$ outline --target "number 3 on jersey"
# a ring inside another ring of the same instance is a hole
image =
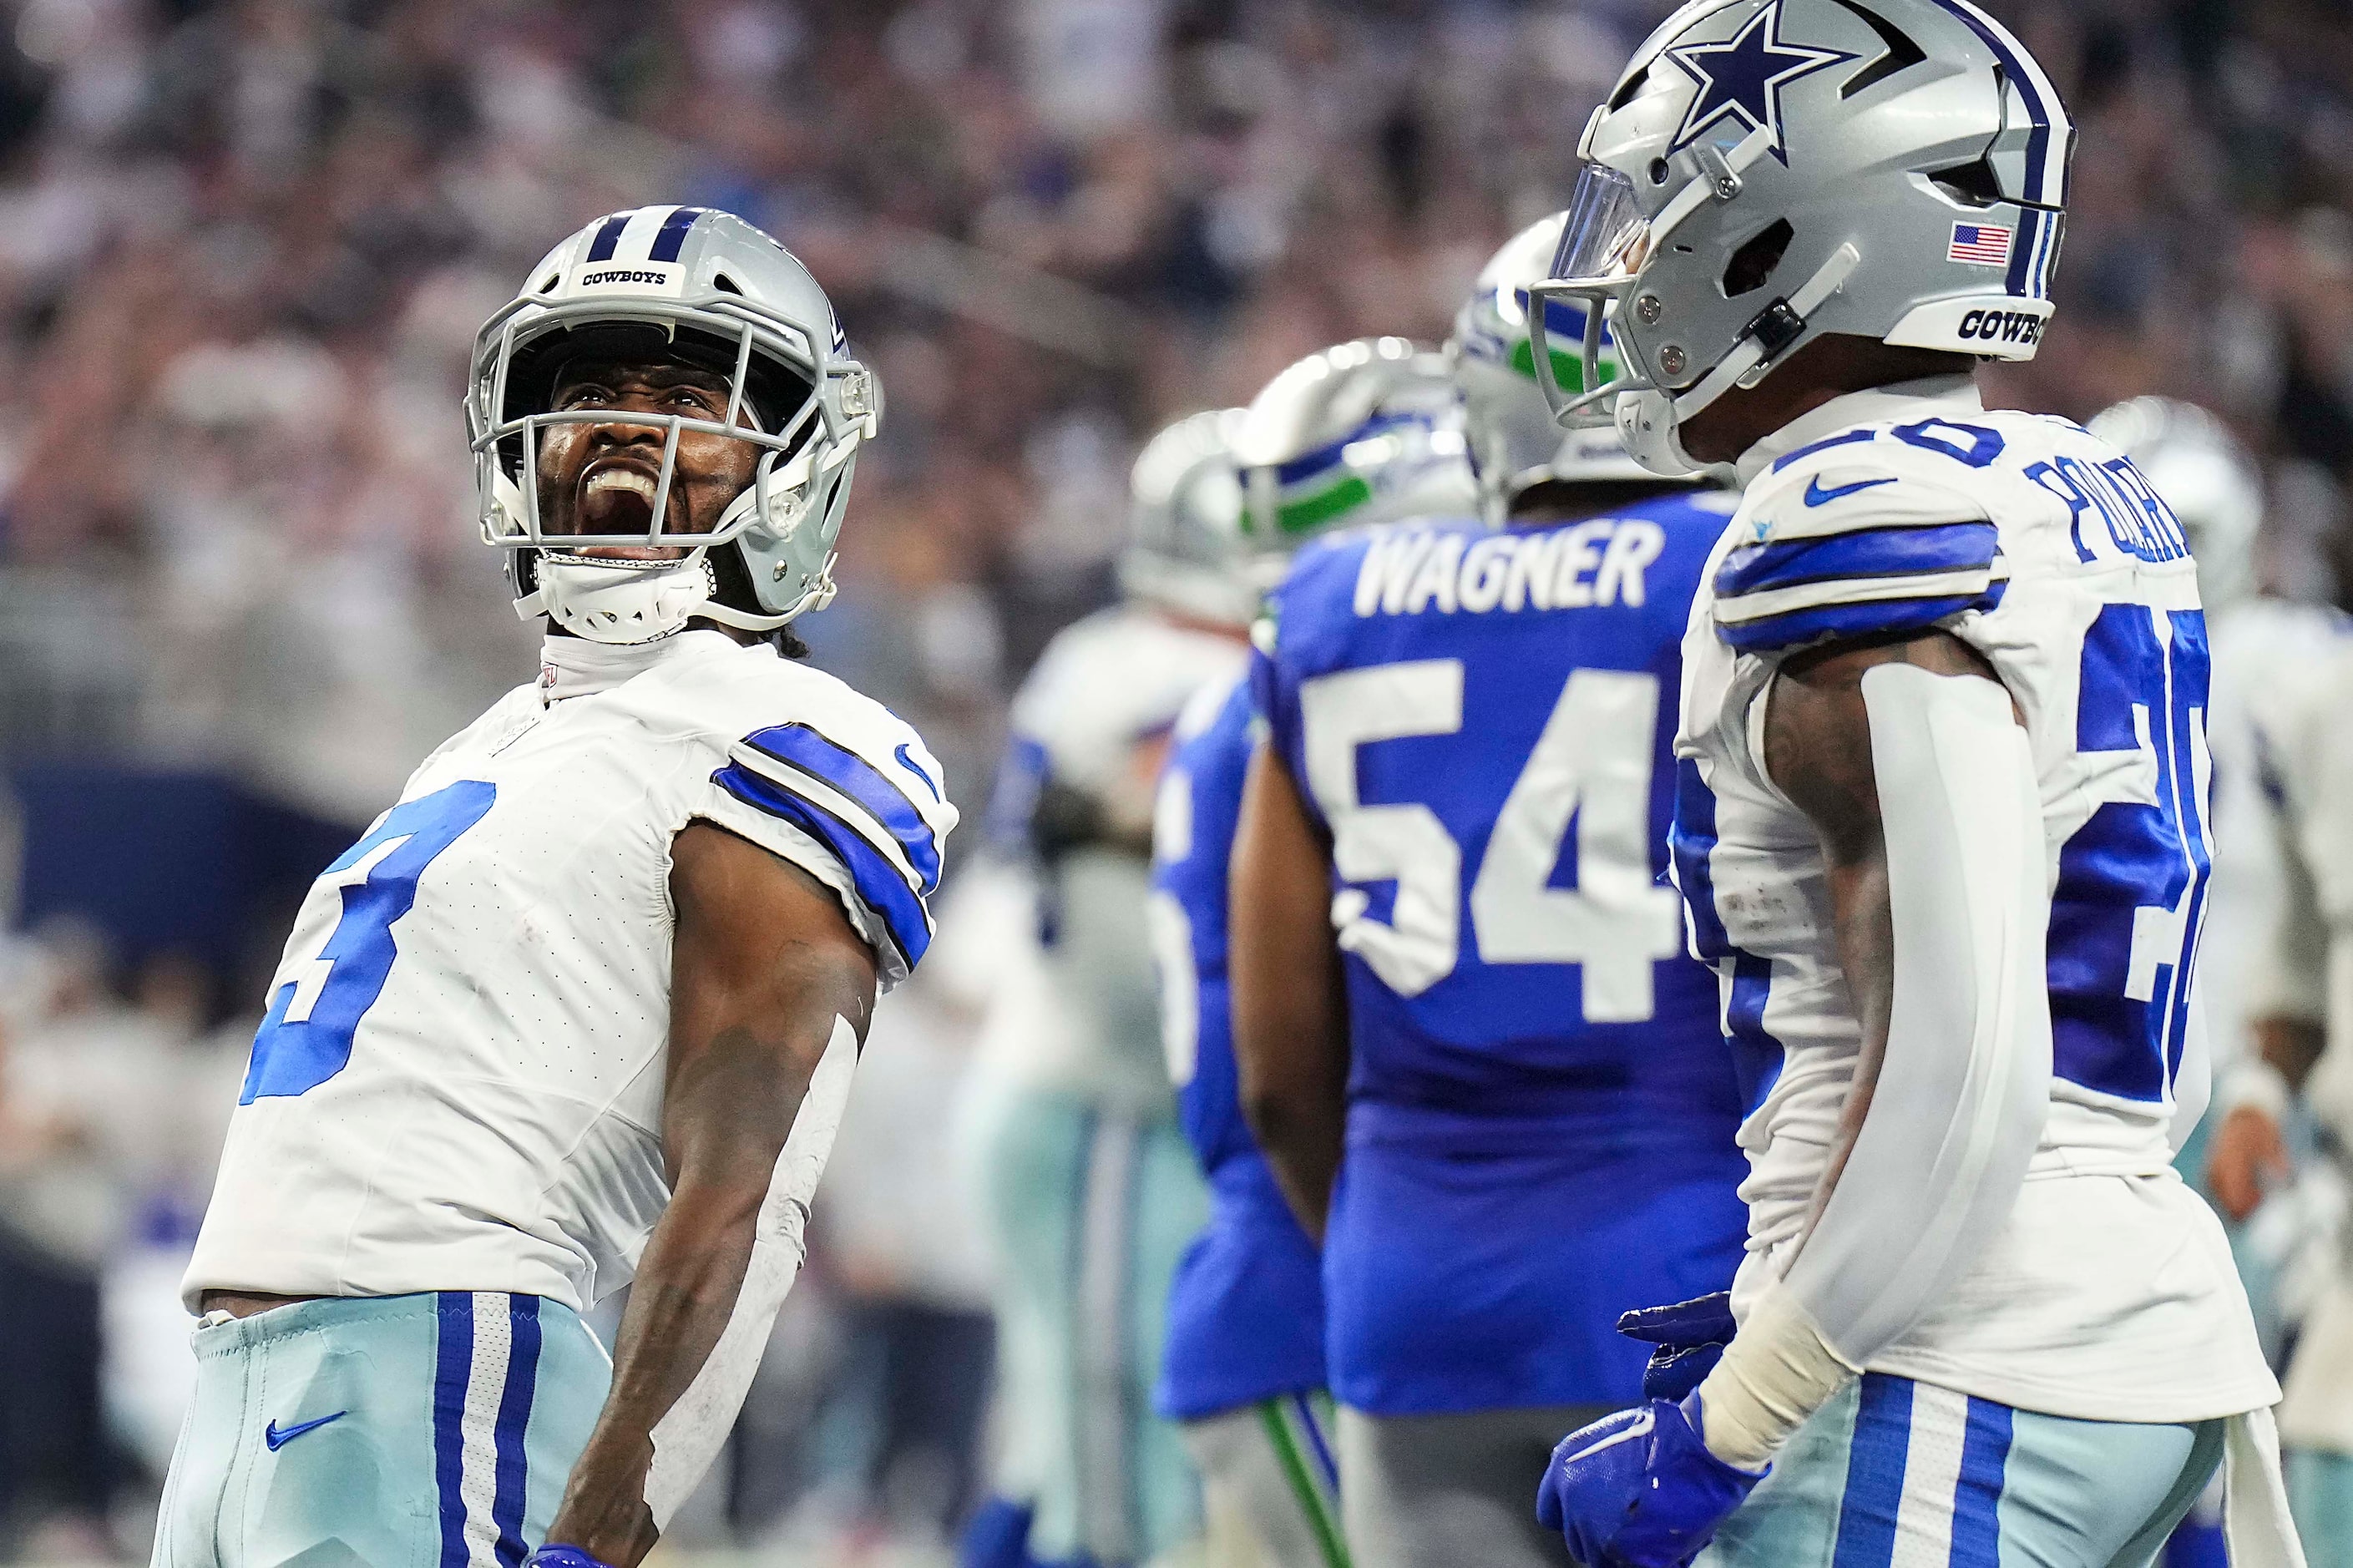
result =
[[[1480,959],[1488,963],[1577,963],[1582,969],[1584,1018],[1590,1022],[1641,1022],[1654,1013],[1652,964],[1681,951],[1677,896],[1653,878],[1650,825],[1652,760],[1660,694],[1657,678],[1644,673],[1579,668],[1570,677],[1495,819],[1467,900]],[[1458,733],[1462,727],[1462,663],[1440,658],[1349,670],[1304,682],[1300,692],[1307,783],[1333,831],[1335,870],[1348,884],[1394,881],[1397,889],[1388,922],[1371,916],[1371,896],[1359,885],[1341,889],[1331,910],[1341,948],[1357,954],[1398,994],[1416,996],[1452,973],[1460,961],[1462,850],[1434,811],[1418,803],[1365,805],[1358,799],[1356,748],[1384,740]],[[1551,881],[1572,818],[1576,825],[1577,888],[1557,888]]]
[[[299,1096],[335,1075],[348,1063],[357,1024],[382,992],[397,952],[390,929],[416,902],[418,879],[428,865],[487,813],[497,796],[495,784],[470,779],[398,805],[322,873],[322,881],[341,881],[342,916],[319,954],[278,987],[256,1038],[239,1104],[249,1104],[259,1098]]]

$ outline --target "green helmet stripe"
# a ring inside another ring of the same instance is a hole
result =
[[[1555,382],[1571,395],[1584,392],[1582,354],[1554,348],[1550,352]],[[1523,338],[1514,342],[1511,353],[1510,363],[1515,372],[1533,380],[1535,374],[1532,341]],[[1617,379],[1618,370],[1613,361],[1605,357],[1600,363],[1600,382],[1606,384]]]
[[[1313,530],[1373,499],[1373,489],[1367,481],[1359,476],[1350,475],[1326,488],[1301,499],[1278,505],[1276,519],[1279,530],[1285,533],[1298,533]]]

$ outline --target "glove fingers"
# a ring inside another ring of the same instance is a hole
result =
[[[1725,1348],[1722,1344],[1710,1343],[1678,1348],[1663,1346],[1651,1352],[1641,1383],[1644,1398],[1679,1402],[1700,1384],[1720,1360]]]
[[[1647,1343],[1683,1346],[1728,1341],[1736,1330],[1728,1290],[1670,1305],[1633,1310],[1621,1315],[1617,1324],[1618,1332]]]

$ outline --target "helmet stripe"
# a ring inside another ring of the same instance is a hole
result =
[[[649,258],[653,262],[676,263],[687,235],[697,219],[705,215],[707,209],[682,206],[674,209],[665,220],[657,234],[650,248]]]
[[[598,229],[585,259],[590,264],[609,261],[614,255],[623,230],[634,212],[623,212],[607,217]]]
[[[2018,87],[2034,128],[2029,145],[2024,201],[2053,208],[2064,206],[2068,161],[2074,128],[2053,85],[2040,66],[2003,27],[1967,0],[1934,0],[1936,5],[1974,31],[2003,65],[2006,78]]]

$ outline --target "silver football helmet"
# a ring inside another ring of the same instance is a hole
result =
[[[2180,523],[2196,563],[2200,600],[2209,612],[2253,596],[2256,587],[2255,545],[2264,510],[2263,475],[2253,457],[2219,418],[2198,405],[2158,396],[2139,396],[2111,406],[2091,420],[2086,427],[2127,456]]]
[[[669,636],[697,616],[751,631],[771,631],[832,599],[831,562],[860,445],[878,430],[881,398],[872,374],[849,354],[828,299],[803,265],[764,232],[723,211],[651,205],[606,216],[573,234],[533,268],[523,290],[477,334],[467,409],[483,539],[505,551],[519,616],[546,615],[586,639],[627,645]],[[662,454],[646,531],[619,534],[549,534],[543,530],[536,463],[543,433],[556,425],[618,423],[662,428]],[[681,361],[726,376],[730,399],[723,420],[550,408],[559,371],[583,356]],[[708,533],[670,531],[669,504],[681,432],[710,432],[760,447],[753,479]],[[600,547],[683,548],[682,558],[648,560],[581,553]]]
[[[1650,36],[1587,124],[1580,151],[1588,164],[1572,198],[1551,277],[1535,293],[1586,304],[1580,388],[1545,384],[1564,421],[1616,422],[1634,455],[1661,474],[1691,470],[1677,427],[1734,386],[1754,385],[1804,342],[1827,332],[1861,335],[1894,344],[2010,360],[2031,359],[2052,309],[2048,291],[2061,241],[2073,127],[2048,76],[2012,36],[1968,0],[1693,0]],[[1594,382],[1606,318],[1625,374],[1609,388]]]
[[[1258,550],[1286,553],[1313,535],[1339,527],[1409,517],[1469,514],[1478,503],[1463,435],[1461,403],[1442,355],[1393,336],[1356,340],[1312,354],[1282,370],[1252,399],[1234,440],[1234,460],[1242,476],[1244,534]]]
[[[1257,614],[1263,584],[1256,582],[1241,534],[1241,491],[1231,457],[1232,441],[1243,415],[1240,408],[1199,412],[1174,422],[1146,443],[1131,470],[1130,543],[1118,563],[1121,585],[1131,595],[1193,617],[1246,627]]]
[[[1463,405],[1464,436],[1486,522],[1499,528],[1506,520],[1512,501],[1525,490],[1544,482],[1656,482],[1656,477],[1629,456],[1613,426],[1564,429],[1553,419],[1538,380],[1528,321],[1531,287],[1548,277],[1564,219],[1556,213],[1519,232],[1489,260],[1458,314],[1445,352]],[[1584,389],[1585,363],[1575,349],[1582,339],[1585,311],[1568,301],[1554,300],[1545,305],[1553,380],[1573,392]],[[1605,384],[1618,374],[1614,353],[1605,329],[1598,360],[1598,380]]]

